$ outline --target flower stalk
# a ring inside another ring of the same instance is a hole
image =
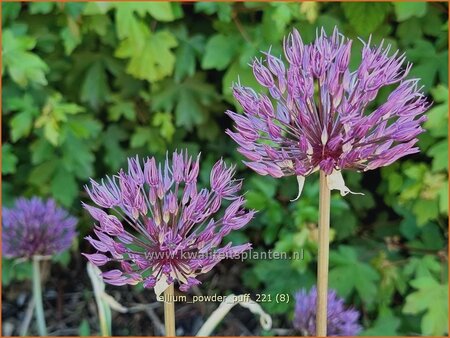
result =
[[[175,321],[174,298],[174,285],[170,284],[166,290],[164,292],[164,307],[165,329],[165,335],[168,337],[174,337],[175,335]]]
[[[35,305],[35,312],[37,323],[39,336],[48,336],[47,331],[43,307],[42,294],[41,281],[40,264],[40,260],[38,256],[33,256],[33,272],[32,276],[33,290],[33,294]]]
[[[317,335],[324,338],[327,334],[327,308],[328,286],[329,245],[330,215],[330,190],[327,183],[325,172],[320,171],[319,211],[319,234],[318,257],[317,284],[317,315],[316,319]]]

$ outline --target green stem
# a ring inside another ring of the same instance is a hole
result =
[[[35,312],[37,323],[38,328],[38,332],[40,336],[48,336],[47,331],[43,307],[42,295],[41,282],[40,265],[40,261],[38,257],[34,256],[33,259],[33,273],[32,277],[33,281],[33,295],[35,303]]]

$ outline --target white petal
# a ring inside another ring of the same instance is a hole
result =
[[[349,193],[354,194],[364,195],[363,193],[353,192],[346,186],[342,175],[341,171],[337,170],[333,170],[332,174],[326,177],[327,183],[328,186],[330,190],[339,190],[342,197]]]
[[[346,134],[348,134],[348,132],[349,132],[351,128],[349,124],[345,123],[344,122],[343,126]]]
[[[321,139],[322,145],[325,145],[327,143],[328,139],[328,135],[326,127],[325,127],[322,132]]]
[[[158,279],[154,288],[155,293],[157,298],[169,287],[169,284],[167,282],[167,277],[163,274],[162,274],[159,279]]]
[[[281,168],[285,168],[294,169],[293,163],[292,160],[284,160],[280,162],[279,161],[278,166]]]
[[[305,180],[305,177],[303,176],[297,176],[298,188],[298,194],[296,198],[290,201],[292,202],[298,200],[300,198],[303,188]]]
[[[353,148],[351,144],[349,143],[351,142],[349,142],[345,143],[342,147],[342,151],[345,153],[347,153]]]
[[[313,150],[312,146],[308,141],[307,148],[307,155],[311,156],[313,154]]]

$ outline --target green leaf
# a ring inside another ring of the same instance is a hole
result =
[[[435,171],[444,170],[448,169],[448,140],[442,140],[442,141],[436,144],[430,148],[427,152],[427,154],[433,157],[432,166],[432,170]]]
[[[193,125],[198,125],[204,122],[206,118],[207,113],[199,103],[198,98],[190,95],[189,91],[182,91],[181,90],[177,107],[175,111],[176,115],[176,122],[177,126],[185,126],[187,130],[192,130]]]
[[[232,245],[239,245],[244,244],[249,242],[249,239],[247,235],[241,232],[237,232],[236,231],[232,232],[228,235],[224,237],[223,242],[226,243],[230,242],[234,244]]]
[[[51,184],[51,192],[55,199],[65,206],[70,206],[78,195],[78,185],[73,174],[68,171],[63,167],[59,167],[56,171],[55,175],[52,179]]]
[[[379,290],[377,300],[378,303],[381,308],[390,306],[393,299],[394,294],[397,289],[400,294],[404,294],[407,287],[406,283],[406,279],[404,275],[402,270],[394,263],[389,260],[385,251],[380,251],[375,258],[371,261],[381,276],[381,279],[379,283]]]
[[[431,135],[435,137],[447,137],[448,132],[447,128],[448,120],[448,88],[442,84],[431,90],[431,92],[436,103],[433,106],[427,113],[428,120],[425,122],[424,126]]]
[[[423,277],[412,280],[410,285],[417,290],[406,297],[406,303],[402,311],[407,314],[417,314],[425,312],[421,322],[422,335],[432,335],[441,336],[448,332],[448,284],[441,284],[431,277]]]
[[[7,286],[11,284],[14,280],[20,281],[27,280],[31,279],[32,275],[32,265],[30,261],[21,261],[13,259],[7,259],[2,257],[2,285]]]
[[[21,10],[22,4],[19,2],[2,2],[1,7],[2,5],[2,19],[3,23],[10,19],[15,20],[19,15]]]
[[[2,146],[2,174],[12,174],[16,172],[16,167],[18,160],[17,156],[13,153],[13,149],[11,145],[7,143],[3,143]]]
[[[24,111],[15,115],[11,120],[11,138],[13,142],[15,142],[24,136],[28,136],[31,130],[33,120],[31,115],[28,112]]]
[[[213,86],[203,81],[203,75],[199,74],[191,78],[187,78],[179,84],[168,81],[164,82],[160,88],[154,90],[152,94],[153,102],[153,110],[158,111],[164,111],[171,112],[175,109],[176,126],[181,126],[191,131],[194,126],[199,125],[206,121],[212,105],[218,101],[218,97]]]
[[[34,2],[29,4],[29,10],[30,14],[49,14],[53,9],[56,4],[53,2]]]
[[[149,14],[157,20],[160,21],[172,21],[175,19],[170,2],[147,2],[145,3],[139,3],[140,10],[142,11],[146,10]]]
[[[158,127],[161,135],[164,138],[168,141],[171,141],[173,136],[175,132],[175,128],[172,121],[172,114],[168,113],[158,112],[154,114],[153,119],[153,123],[152,121],[153,126]]]
[[[419,258],[417,257],[411,257],[408,262],[404,269],[404,274],[411,277],[418,278],[438,276],[441,271],[441,266],[438,260],[434,256],[430,255],[425,255]]]
[[[175,81],[178,82],[183,79],[187,76],[193,76],[195,72],[196,68],[196,59],[197,55],[203,55],[204,47],[204,36],[198,34],[193,36],[188,36],[186,30],[183,25],[182,28],[176,31],[175,34],[179,42],[179,45],[176,51],[176,61],[174,75]]]
[[[336,290],[338,294],[345,298],[346,298],[354,291],[356,291],[362,300],[368,305],[370,305],[374,302],[377,291],[377,282],[380,277],[377,271],[370,265],[359,260],[358,255],[354,248],[348,246],[340,245],[338,251],[332,251],[330,257],[330,266],[329,281],[330,287]]]
[[[262,210],[265,208],[268,202],[267,197],[260,193],[253,191],[249,191],[246,195],[246,207],[251,209]]]
[[[83,13],[83,14],[87,15],[91,15],[106,14],[111,8],[112,4],[108,2],[88,2],[84,8]]]
[[[416,217],[409,211],[405,211],[407,212],[402,213],[403,219],[400,224],[400,231],[401,233],[406,239],[411,240],[415,238],[420,231],[420,230],[417,225]]]
[[[75,2],[66,2],[63,7],[63,11],[73,18],[77,18],[83,13],[85,5],[87,5],[85,3]]]
[[[22,87],[26,87],[30,82],[36,84],[43,85],[47,84],[45,73],[49,70],[47,64],[38,56],[30,52],[35,47],[36,41],[34,38],[27,36],[16,36],[10,29],[5,29],[2,34],[2,49],[3,65],[7,70],[13,81]]]
[[[54,150],[52,146],[48,141],[43,138],[40,138],[31,144],[30,148],[31,152],[31,163],[35,165],[41,163],[54,157],[53,150]]]
[[[275,7],[275,8],[271,15],[272,21],[275,27],[279,32],[283,32],[286,28],[286,26],[290,23],[293,18],[294,11],[292,7],[290,3],[283,3],[275,2],[271,5]],[[297,11],[299,11],[299,4],[295,3],[292,5],[296,6]]]
[[[323,14],[318,17],[316,25],[324,28],[328,35],[332,34],[335,27],[340,27],[342,24],[340,20],[334,16]]]
[[[278,202],[271,201],[267,209],[265,212],[266,219],[265,220],[268,224],[273,225],[278,225],[282,222],[284,213],[280,206]],[[268,243],[272,243],[275,238],[275,236],[273,236],[271,240],[266,242]],[[272,229],[270,230],[272,230],[276,227],[272,227]]]
[[[276,179],[270,177],[252,176],[249,181],[248,181],[251,186],[250,190],[254,191],[255,189],[263,193],[263,195],[269,198],[273,198],[275,195],[277,188],[278,183],[277,183]]]
[[[230,22],[232,18],[232,8],[233,4],[229,3],[221,2],[196,2],[194,6],[196,13],[201,12],[209,15],[216,14],[220,21],[226,22]]]
[[[425,90],[429,90],[433,85],[437,76],[444,82],[447,82],[446,76],[448,68],[447,57],[448,59],[448,51],[437,52],[435,46],[429,40],[417,40],[413,48],[407,51],[408,58],[415,64],[410,73],[412,76],[420,78]],[[441,75],[445,73],[445,76]]]
[[[77,138],[82,139],[88,139],[98,135],[99,132],[101,132],[102,127],[101,123],[89,116],[85,115],[83,116],[77,116],[73,117],[67,122],[67,126],[70,130]]]
[[[159,16],[165,16],[165,19],[169,19],[168,12],[173,7],[168,3],[138,3],[130,2],[128,3],[115,3],[116,10],[117,32],[120,39],[123,39],[116,50],[115,56],[121,58],[130,58],[127,68],[128,73],[139,79],[145,79],[151,82],[155,82],[167,76],[172,74],[175,62],[175,57],[171,49],[177,46],[177,41],[172,33],[166,30],[163,31],[151,32],[147,24],[137,18],[134,14],[136,11],[141,17],[149,12]]]
[[[34,167],[30,172],[28,176],[28,183],[36,187],[40,187],[47,186],[47,184],[50,180],[57,166],[58,162],[54,159],[42,163]]]
[[[414,203],[412,210],[417,219],[417,224],[419,227],[425,225],[427,221],[432,220],[437,218],[439,214],[438,204],[438,200],[428,200],[422,199]]]
[[[435,251],[444,250],[446,242],[442,234],[442,229],[435,223],[430,222],[424,226],[420,236],[421,242],[417,243],[417,247],[427,250],[433,250]],[[416,245],[416,243],[411,244],[414,248]]]
[[[91,336],[91,333],[88,320],[87,319],[83,319],[78,329],[79,336]]]
[[[227,99],[231,102],[235,102],[232,96],[232,84],[238,81],[238,79],[241,81],[242,85],[248,86],[252,88],[258,92],[264,92],[261,86],[257,81],[254,76],[251,67],[246,66],[242,66],[238,60],[235,60],[228,68],[222,80],[222,90],[223,94],[227,96]]]
[[[113,5],[121,15],[127,16],[128,14],[133,15],[133,13],[137,13],[141,17],[145,17],[146,14],[150,14],[154,18],[159,21],[174,21],[175,17],[172,6],[170,2],[123,2],[121,3],[114,3]]]
[[[345,2],[341,4],[343,8],[345,15],[348,19],[350,23],[354,28],[357,33],[366,36],[371,33],[379,27],[384,21],[389,10],[390,5],[386,3],[376,2]]]
[[[446,32],[448,31],[448,26],[443,24],[447,19],[442,16],[441,9],[432,5],[433,6],[426,6],[428,7],[425,15],[420,19],[422,28],[425,34],[435,37],[442,36],[443,32],[447,36]]]
[[[148,142],[149,138],[150,131],[146,128],[140,127],[138,127],[132,137],[130,143],[131,147],[135,148],[140,147],[144,145]]]
[[[84,108],[76,104],[63,102],[62,94],[58,93],[54,93],[53,95],[49,96],[45,105],[42,110],[41,116],[36,120],[35,124],[36,128],[43,128],[46,139],[55,146],[59,144],[61,140],[60,136],[61,132],[61,124],[67,122],[68,116],[69,115],[77,114],[84,111]]]
[[[440,213],[448,216],[449,195],[449,190],[448,179],[439,191],[438,193],[439,197],[439,207]]]
[[[427,3],[425,2],[393,2],[397,19],[399,21],[404,21],[412,17],[421,17],[425,15],[427,11]]]
[[[70,252],[70,250],[66,250],[64,251],[56,254],[52,256],[52,262],[58,263],[65,267],[67,267],[70,262],[71,257]]]
[[[134,103],[130,101],[125,101],[119,100],[121,99],[117,97],[113,97],[112,99],[114,103],[108,108],[109,118],[112,121],[118,121],[122,116],[128,120],[130,121],[134,121],[136,120],[136,116],[135,107]]]
[[[60,133],[59,132],[59,128],[57,122],[53,119],[49,119],[44,125],[44,134],[47,140],[55,146],[58,145],[59,141],[59,137]],[[35,126],[39,128],[42,125],[38,122]],[[44,121],[42,120],[37,120],[40,121]]]
[[[83,34],[86,34],[88,32],[94,32],[106,40],[112,35],[111,32],[112,22],[109,16],[95,15],[85,16],[83,19],[83,25],[81,28]]]
[[[6,259],[2,257],[2,285],[5,286],[9,285],[13,279],[14,274],[11,265],[11,261],[10,259]]]
[[[174,35],[168,31],[160,31],[150,34],[147,27],[140,23],[140,29],[142,32],[143,40],[136,44],[129,38],[121,42],[115,53],[116,57],[123,58],[130,58],[126,69],[128,73],[139,79],[143,79],[151,82],[155,82],[163,78],[172,74],[175,63],[175,56],[171,49],[177,46],[177,41]]]
[[[26,136],[28,136],[32,128],[33,122],[34,117],[38,116],[39,111],[33,99],[29,94],[25,94],[24,96],[17,100],[11,100],[8,108],[14,110],[19,111],[12,118],[10,122],[11,130],[11,140],[14,142]]]
[[[143,25],[137,18],[134,14],[136,4],[131,2],[125,3],[115,3],[116,11],[115,15],[116,21],[116,26],[117,34],[120,39],[128,38],[133,39],[133,43],[142,43],[141,40],[148,34],[148,30]]]
[[[411,19],[405,21],[399,24],[398,28],[397,29],[397,35],[401,40],[403,43],[408,44],[412,44],[416,41],[420,40],[423,36],[421,25],[419,19],[415,18],[411,18]]]
[[[377,318],[370,328],[366,330],[361,333],[362,336],[394,336],[398,335],[398,331],[397,331],[401,324],[401,320],[393,314],[391,310],[385,310],[379,314]]]
[[[440,102],[447,103],[448,101],[448,87],[441,84],[431,90],[431,93],[436,102]]]
[[[87,102],[90,106],[96,110],[98,110],[103,103],[108,101],[110,93],[107,76],[103,63],[100,61],[96,61],[89,67],[86,73],[85,78],[81,87],[81,92],[80,97],[82,102]]]
[[[290,262],[287,260],[259,260],[252,271],[256,277],[253,277],[261,282],[265,285],[262,293],[270,296],[272,301],[261,303],[261,305],[271,313],[278,314],[285,314],[294,310],[294,301],[286,302],[278,302],[274,301],[277,294],[289,294],[291,301],[293,298],[295,293],[301,288],[310,288],[314,282],[314,275],[308,271],[302,274],[292,268]]]
[[[62,150],[61,150],[64,155],[62,158],[62,162],[66,170],[72,173],[77,177],[83,180],[93,176],[94,171],[93,166],[95,159],[91,149],[91,142],[88,140],[85,141],[78,138],[72,133],[68,131],[66,138],[64,142],[61,146]]]
[[[236,53],[238,47],[236,38],[232,36],[227,36],[220,34],[216,34],[209,39],[207,43],[205,48],[205,52],[204,56],[202,60],[202,69],[212,69],[223,70],[229,65]]]
[[[65,27],[61,30],[60,35],[62,39],[66,55],[70,55],[77,46],[81,44],[82,40],[82,36],[80,30],[80,28],[77,23],[73,18],[69,17],[67,19],[67,27]]]
[[[162,138],[158,134],[157,130],[150,127],[137,127],[135,133],[131,136],[130,144],[132,148],[136,148],[146,146],[149,151],[162,153],[166,151],[167,148]]]
[[[123,163],[126,156],[125,152],[119,143],[127,139],[127,133],[116,125],[110,125],[106,131],[103,136],[103,144],[105,148],[106,152],[104,158],[105,163],[112,169],[118,169]]]

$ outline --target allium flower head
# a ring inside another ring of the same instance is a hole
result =
[[[93,254],[84,254],[94,265],[101,266],[111,262],[116,263],[116,267],[101,274],[106,283],[115,285],[136,284],[140,282],[147,288],[154,288],[158,295],[177,279],[180,284],[180,290],[184,291],[201,282],[195,278],[198,274],[206,273],[224,258],[231,258],[250,248],[250,244],[235,246],[230,243],[219,249],[223,237],[247,224],[253,216],[254,212],[244,210],[244,197],[238,195],[242,182],[233,178],[235,171],[235,166],[227,167],[221,159],[213,167],[210,176],[211,189],[197,189],[197,180],[199,169],[199,157],[194,160],[185,153],[174,152],[170,163],[167,155],[164,165],[158,164],[154,158],[148,158],[142,165],[137,157],[128,159],[128,172],[121,170],[116,176],[107,178],[100,183],[91,180],[91,187],[85,187],[92,200],[99,208],[88,205],[83,205],[98,223],[94,229],[97,239],[90,237],[86,238],[98,252]],[[221,216],[218,212],[224,200],[232,201]]]
[[[63,209],[58,207],[53,199],[43,200],[37,196],[30,199],[20,198],[16,200],[12,208],[2,207],[2,250],[5,257],[29,258],[35,255],[47,256],[61,252],[70,247],[76,234],[75,227],[76,229],[77,219],[71,216]]]
[[[401,157],[420,151],[415,145],[418,136],[423,130],[420,124],[427,119],[423,114],[429,106],[418,84],[418,79],[405,79],[411,67],[409,63],[404,66],[405,56],[397,51],[391,53],[391,46],[382,43],[377,47],[371,46],[371,42],[363,43],[362,60],[358,68],[352,72],[349,68],[350,52],[352,40],[346,39],[336,28],[329,38],[323,29],[312,44],[304,44],[298,31],[294,29],[284,41],[285,62],[267,52],[261,60],[255,59],[252,65],[254,76],[260,84],[268,89],[269,95],[259,93],[238,83],[233,86],[234,96],[243,108],[244,115],[226,112],[236,123],[236,132],[226,131],[239,145],[238,151],[251,161],[245,163],[259,174],[277,177],[296,174],[301,189],[306,176],[317,170],[323,170],[331,179],[331,187],[340,189],[342,195],[349,192],[342,179],[340,171],[346,169],[365,171],[388,165]],[[377,107],[371,105],[381,88],[389,85],[396,85],[384,103]]]
[[[360,315],[358,311],[354,309],[345,307],[344,300],[336,295],[335,291],[329,289],[327,301],[327,334],[330,336],[355,336],[361,331],[362,327],[357,323]],[[317,293],[316,287],[314,287],[308,292],[304,289],[300,290],[295,296],[296,300],[293,324],[295,329],[299,331],[304,336],[316,336],[316,315]]]

